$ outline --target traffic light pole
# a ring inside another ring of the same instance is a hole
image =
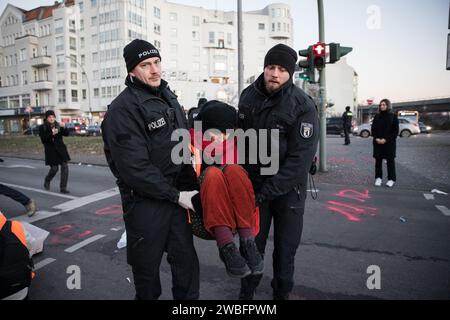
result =
[[[325,68],[320,69],[320,88],[319,92],[320,98],[319,112],[320,122],[320,130],[319,153],[319,172],[327,172],[327,159],[326,136],[326,89]],[[318,0],[319,31],[319,42],[325,43],[325,38],[324,17],[323,0]]]

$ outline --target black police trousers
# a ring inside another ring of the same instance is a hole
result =
[[[306,194],[306,187],[300,187],[270,201],[267,201],[260,205],[260,231],[255,239],[258,249],[263,256],[265,255],[265,249],[270,228],[273,219],[274,225],[273,233],[274,235],[274,250],[272,255],[273,261],[273,278],[271,284],[274,295],[284,295],[288,294],[292,291],[294,283],[294,268],[296,251],[300,243],[303,226],[303,218]],[[262,275],[251,275],[241,279],[241,287],[246,291],[254,291],[262,278]]]
[[[160,266],[164,252],[167,252],[167,260],[171,267],[172,279],[172,292],[174,300],[191,300],[199,298],[199,261],[193,243],[192,231],[188,221],[187,211],[177,204],[164,200],[157,200],[132,196],[122,196],[122,200],[127,237],[127,262],[131,265],[133,274],[136,293],[136,299],[157,300],[161,294]]]

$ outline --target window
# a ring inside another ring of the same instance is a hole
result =
[[[37,48],[33,47],[32,50],[32,57],[35,58],[38,56],[37,52]]]
[[[265,30],[265,24],[263,23],[259,23],[258,26],[258,30]]]
[[[27,85],[28,81],[27,76],[27,71],[22,71],[22,83],[23,85]]]
[[[80,48],[85,48],[85,39],[86,38],[82,37],[80,39]]]
[[[63,33],[64,29],[64,24],[63,19],[55,19],[55,24],[54,22],[55,30],[55,34],[62,33]],[[41,31],[41,36],[43,33],[43,31]]]
[[[209,42],[210,44],[214,44],[215,42],[215,33],[213,32],[209,32]]]
[[[193,48],[193,56],[200,56],[200,47],[196,46],[194,47]]]
[[[97,5],[97,0],[93,0],[89,1],[91,2],[91,7],[96,7]]]
[[[26,60],[26,49],[24,48],[20,50],[20,61],[22,61]]]
[[[65,83],[65,73],[63,72],[58,72],[57,75],[57,85],[64,85]]]
[[[231,33],[227,33],[227,44],[231,46],[232,44],[232,35]]]
[[[76,27],[75,20],[69,20],[69,30],[70,32],[74,32],[76,31],[75,29]]]
[[[98,54],[99,53],[95,52],[93,53],[92,54],[92,61],[94,62],[98,62]]]
[[[65,65],[65,56],[63,55],[57,55],[57,69],[63,69]]]
[[[200,63],[198,62],[194,62],[193,61],[192,66],[193,71],[199,71],[200,69]]]
[[[93,26],[97,25],[97,16],[93,16],[95,17],[91,17],[91,26]]]
[[[87,99],[87,93],[86,89],[82,89],[82,99],[85,100]]]
[[[195,26],[199,26],[200,22],[200,17],[198,16],[193,16],[192,19],[192,25]]]
[[[275,32],[275,23],[272,23],[272,32]]]
[[[192,31],[192,36],[193,40],[199,40],[199,32],[197,31]]]
[[[66,101],[66,91],[64,90],[58,90],[58,102],[61,103],[65,103]]]
[[[99,88],[94,88],[94,97],[99,97]]]
[[[172,12],[170,13],[169,14],[169,19],[172,21],[177,21],[177,14]]]
[[[160,18],[160,9],[156,7],[154,7],[154,17],[159,18]]]
[[[78,4],[79,6],[80,12],[81,14],[84,10],[84,6],[83,2],[79,2]]]
[[[84,29],[84,21],[82,18],[80,21],[80,31],[83,31]]]
[[[161,42],[157,40],[156,41],[155,39],[154,44],[157,49],[161,49]]]
[[[85,64],[85,55],[81,55],[80,57],[81,59],[80,63],[83,67]]]
[[[277,31],[281,31],[281,24],[279,21],[277,24]]]
[[[76,50],[76,39],[71,37],[69,39],[70,49],[75,50]]]
[[[78,84],[77,79],[77,73],[75,72],[71,72],[70,75],[71,79],[71,83],[72,85],[76,85]]]
[[[154,31],[156,34],[160,34],[161,30],[160,32],[160,25],[155,23],[154,26]]]
[[[73,102],[78,102],[78,90],[71,90],[72,103]]]
[[[172,53],[176,53],[178,52],[178,48],[177,44],[171,44],[170,47],[170,52]]]
[[[177,37],[177,29],[175,28],[171,28],[171,33],[170,31],[171,37]]]
[[[57,37],[55,40],[56,51],[60,51],[64,50],[64,38],[62,37]]]
[[[76,68],[77,66],[77,57],[76,55],[72,55],[71,53],[70,58],[70,62],[71,60],[70,65],[71,67]]]
[[[47,46],[43,46],[41,50],[41,55],[44,56],[49,56],[48,49],[48,47]]]
[[[227,67],[226,69],[226,63],[224,62],[216,62],[214,65],[215,72],[216,71],[226,71]]]

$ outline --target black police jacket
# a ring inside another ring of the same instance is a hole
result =
[[[182,166],[174,164],[171,158],[172,147],[179,141],[171,141],[171,133],[178,128],[187,128],[186,117],[177,100],[177,96],[168,88],[167,82],[162,79],[159,91],[144,84],[136,78],[128,76],[125,83],[127,87],[109,106],[102,124],[102,133],[106,158],[111,171],[117,179],[117,183],[122,194],[128,194],[132,192],[140,196],[148,198],[167,200],[177,203],[179,196],[179,192],[175,186],[176,177]]]
[[[249,173],[250,178],[260,201],[273,199],[288,192],[297,187],[306,190],[307,176],[317,149],[319,134],[319,122],[317,110],[313,99],[289,81],[279,90],[271,95],[267,94],[264,88],[264,76],[262,73],[255,82],[244,90],[239,100],[239,127],[244,130],[251,129],[279,129],[279,148],[278,153],[280,166],[278,172],[273,175],[261,175],[260,169],[264,166],[259,159],[256,165],[246,163],[244,166]],[[270,142],[266,139],[267,146],[270,151]]]

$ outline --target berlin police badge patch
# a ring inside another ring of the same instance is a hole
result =
[[[303,123],[303,122],[301,123],[300,132],[301,136],[306,139],[310,138],[313,134],[313,125],[310,123]]]

